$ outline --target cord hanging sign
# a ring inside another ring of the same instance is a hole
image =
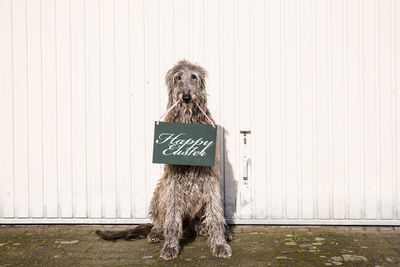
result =
[[[178,165],[201,166],[213,166],[215,163],[216,139],[216,128],[214,124],[210,125],[202,124],[180,123],[170,122],[160,122],[161,118],[173,108],[173,105],[155,124],[153,148],[153,163],[157,163]]]

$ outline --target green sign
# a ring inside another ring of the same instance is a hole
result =
[[[204,166],[213,166],[215,162],[216,138],[216,128],[210,125],[181,123],[161,122],[155,124],[153,151],[153,163],[157,163],[179,165]]]

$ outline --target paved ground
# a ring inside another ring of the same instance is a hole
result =
[[[108,242],[99,239],[94,232],[97,229],[124,229],[131,226],[87,226],[51,225],[49,226],[0,226],[0,266],[175,266],[315,266],[335,265],[352,266],[400,266],[400,227],[342,227],[320,226],[300,226],[296,227],[280,226],[240,226],[235,228],[235,238],[231,243],[233,254],[232,259],[218,259],[213,257],[206,238],[202,237],[186,241],[182,244],[183,248],[177,260],[167,262],[158,257],[162,244],[148,244],[146,240]]]

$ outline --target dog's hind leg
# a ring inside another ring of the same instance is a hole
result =
[[[157,243],[164,239],[164,235],[163,234],[162,229],[159,225],[159,223],[155,222],[154,225],[149,234],[147,237],[148,242],[151,243]]]
[[[220,185],[218,179],[212,178],[204,185],[205,203],[205,222],[210,236],[211,246],[213,250],[213,255],[217,257],[226,258],[231,257],[232,253],[231,247],[229,245],[226,240],[225,233],[225,222],[222,205],[220,190]]]
[[[178,256],[180,248],[179,243],[183,233],[182,216],[182,205],[181,194],[179,194],[179,186],[174,179],[169,179],[166,190],[166,201],[169,205],[166,205],[166,212],[164,224],[165,243],[161,251],[160,257],[166,260],[174,259]]]

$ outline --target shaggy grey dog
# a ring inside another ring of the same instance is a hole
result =
[[[178,256],[180,248],[179,242],[186,230],[202,235],[209,235],[213,254],[217,257],[227,258],[231,256],[232,252],[231,248],[227,242],[231,237],[226,226],[223,211],[220,189],[220,176],[217,156],[215,165],[211,167],[197,166],[166,165],[164,172],[155,189],[149,211],[153,224],[140,225],[134,229],[119,232],[107,231],[96,231],[105,240],[140,238],[146,237],[151,244],[166,239],[160,255],[164,260],[171,260]],[[165,121],[172,122],[209,124],[208,120],[196,104],[196,102],[212,121],[213,120],[207,107],[206,82],[207,72],[201,67],[181,59],[166,75],[166,84],[168,88],[168,108],[179,100],[180,102],[167,114]]]

